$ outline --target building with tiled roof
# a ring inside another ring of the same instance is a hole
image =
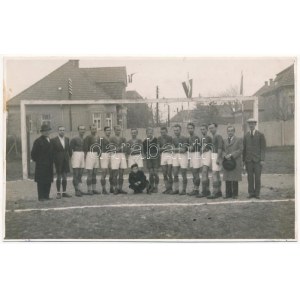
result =
[[[259,117],[260,121],[282,120],[283,121],[294,118],[294,65],[291,65],[277,74],[274,80],[272,78],[265,82],[263,86],[253,95],[258,96],[259,100],[259,104],[260,112]]]
[[[126,105],[127,109],[127,127],[130,128],[145,128],[151,125],[153,125],[153,114],[151,108],[145,103],[137,103],[133,104],[128,104]],[[132,99],[134,100],[143,99],[143,98],[137,91],[133,90],[128,90],[130,91],[126,91],[126,99]]]
[[[126,67],[83,68],[79,68],[79,60],[70,60],[8,101],[7,105],[8,109],[8,113],[7,130],[10,135],[20,136],[20,100],[89,100],[112,99],[124,99],[126,96],[127,78]],[[44,123],[49,123],[54,130],[56,131],[58,125],[64,125],[67,131],[76,131],[78,125],[84,125],[88,127],[90,124],[95,123],[99,130],[103,130],[104,126],[112,126],[118,124],[122,125],[123,129],[127,127],[127,107],[120,105],[72,105],[71,109],[66,105],[54,104],[56,105],[48,105],[44,107],[31,105],[27,109],[27,116],[28,132],[35,133],[39,133],[40,126]],[[70,96],[69,90],[71,84],[72,91]]]

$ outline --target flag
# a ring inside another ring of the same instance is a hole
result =
[[[137,74],[135,73],[131,73],[133,74],[129,74],[128,77],[128,83],[132,83],[133,79],[133,75]]]
[[[241,72],[241,76],[240,89],[240,95],[243,95],[243,72]]]
[[[192,98],[192,91],[193,81],[194,80],[190,79],[186,82],[182,82],[182,85],[187,98]]]

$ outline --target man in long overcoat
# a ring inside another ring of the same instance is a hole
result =
[[[226,194],[225,198],[231,198],[236,199],[238,195],[238,181],[242,181],[242,163],[243,143],[242,139],[235,136],[235,130],[234,126],[228,126],[227,129],[228,138],[224,138],[224,144],[223,159],[234,159],[236,163],[236,167],[232,170],[228,170],[224,169],[223,178],[226,184]]]
[[[71,197],[71,195],[66,192],[67,182],[67,175],[70,171],[70,166],[69,164],[71,152],[69,144],[69,138],[65,136],[65,126],[58,126],[58,136],[50,140],[53,146],[53,156],[57,177],[56,181],[57,193],[57,199],[61,199],[61,197]],[[61,191],[61,185],[62,187],[62,194]]]
[[[35,164],[35,182],[37,182],[38,196],[38,201],[52,200],[49,196],[50,192],[51,184],[53,181],[53,147],[51,142],[49,136],[51,129],[47,124],[43,124],[40,131],[42,135],[34,141],[33,147],[31,153],[31,157]]]

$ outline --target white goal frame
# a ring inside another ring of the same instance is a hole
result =
[[[149,99],[117,99],[85,100],[21,100],[20,105],[21,133],[22,159],[22,166],[23,180],[28,179],[27,143],[26,120],[26,107],[30,105],[51,105],[58,104],[62,105],[101,104],[120,104],[157,103],[163,104],[168,103],[202,103],[207,105],[212,102],[214,102],[220,105],[237,101],[242,103],[244,101],[253,101],[253,117],[258,121],[258,115],[259,111],[258,104],[258,97],[254,96],[237,96],[233,97],[212,97],[190,98],[171,98]],[[258,129],[258,122],[257,126]]]

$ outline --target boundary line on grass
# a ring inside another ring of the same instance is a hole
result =
[[[295,199],[267,200],[264,199],[260,200],[248,200],[224,201],[212,202],[190,203],[185,203],[181,202],[177,203],[143,203],[111,204],[89,205],[77,206],[59,207],[39,208],[17,209],[6,210],[7,213],[11,212],[15,212],[19,213],[23,212],[44,211],[54,211],[73,210],[77,209],[98,208],[113,208],[136,207],[172,207],[170,206],[177,207],[199,206],[210,205],[236,204],[253,203],[270,203],[287,202],[291,202],[289,201],[295,202]]]

